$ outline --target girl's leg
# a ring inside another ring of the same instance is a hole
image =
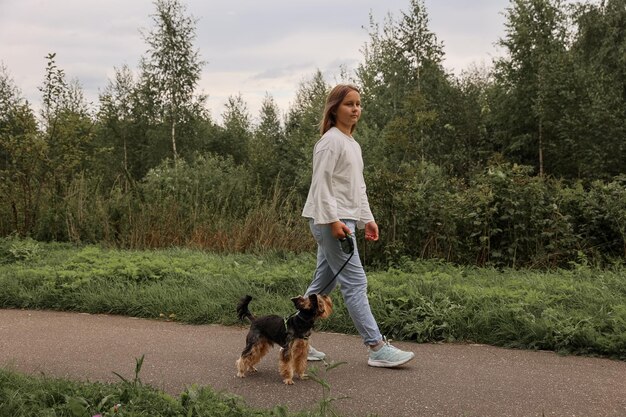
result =
[[[314,294],[320,294],[323,290],[323,294],[328,294],[333,290],[337,283],[335,279],[331,284],[334,274],[325,257],[322,247],[322,234],[319,226],[314,225],[313,220],[310,220],[310,229],[318,245],[317,256],[317,262],[316,269],[313,276],[313,280],[306,291],[305,295]]]
[[[318,270],[312,283],[306,293],[313,293],[322,289],[335,275],[341,269],[339,274],[324,293],[328,293],[337,283],[341,283],[341,291],[348,311],[357,330],[367,345],[374,345],[383,339],[372,313],[367,296],[367,279],[359,255],[356,240],[352,257],[342,251],[339,241],[333,237],[329,225],[314,225],[311,220],[311,229],[318,244]],[[351,219],[342,221],[351,229],[354,235],[356,222]]]

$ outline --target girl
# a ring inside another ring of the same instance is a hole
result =
[[[352,239],[356,228],[365,229],[365,239],[372,241],[379,240],[378,228],[369,206],[363,174],[363,163],[360,145],[351,137],[361,114],[360,92],[353,85],[336,85],[328,95],[321,124],[321,138],[314,147],[312,180],[306,203],[302,215],[309,219],[310,229],[318,245],[317,258],[317,268],[312,282],[306,294],[322,293],[327,295],[339,283],[344,300],[350,315],[365,344],[369,346],[368,365],[379,367],[396,367],[404,364],[414,358],[414,353],[400,350],[391,345],[384,339],[372,314],[367,297],[367,280],[354,239],[354,251],[352,255],[343,252],[339,239]],[[326,355],[310,347],[309,360],[322,360]]]

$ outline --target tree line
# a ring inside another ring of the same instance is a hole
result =
[[[370,200],[382,232],[381,241],[364,249],[367,263],[389,264],[416,257],[438,258],[466,264],[509,266],[561,266],[576,262],[611,262],[626,258],[626,38],[626,0],[609,0],[572,4],[559,0],[511,0],[505,11],[505,34],[498,42],[505,53],[490,66],[469,68],[457,75],[443,69],[443,44],[431,30],[424,0],[410,0],[407,9],[378,21],[370,15],[369,38],[362,50],[362,60],[354,71],[336,76],[360,87],[364,110],[356,135],[363,149]],[[38,115],[22,96],[6,67],[0,67],[0,236],[16,235],[45,240],[107,243],[125,247],[195,246],[212,250],[311,250],[313,244],[299,215],[309,184],[312,145],[316,142],[324,99],[331,86],[318,70],[299,85],[293,104],[283,115],[269,92],[254,120],[242,95],[231,95],[218,124],[206,110],[206,97],[195,93],[204,63],[194,45],[196,21],[188,15],[182,0],[156,0],[152,28],[143,36],[148,48],[135,70],[125,66],[115,69],[94,110],[86,103],[79,82],[69,80],[53,52],[47,56]]]

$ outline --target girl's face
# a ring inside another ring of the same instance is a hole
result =
[[[343,100],[337,108],[335,115],[336,119],[336,127],[344,132],[350,134],[352,128],[359,120],[361,113],[361,105],[360,94],[352,89],[344,98]]]

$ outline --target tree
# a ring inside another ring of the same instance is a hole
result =
[[[364,62],[356,71],[362,90],[366,138],[364,146],[378,148],[376,154],[383,154],[390,169],[398,167],[400,163],[418,160],[436,161],[442,149],[446,152],[450,150],[449,143],[452,136],[442,126],[449,124],[446,114],[451,107],[452,86],[441,64],[443,57],[443,46],[428,26],[429,21],[424,2],[420,0],[411,0],[409,11],[403,12],[398,20],[389,15],[381,28],[370,17],[370,41],[364,48]],[[370,137],[386,139],[384,145],[379,144]]]
[[[500,107],[500,129],[504,134],[502,138],[504,153],[519,162],[537,167],[539,175],[544,175],[546,162],[544,156],[546,149],[557,149],[557,126],[562,113],[562,103],[559,99],[565,90],[564,85],[568,78],[566,73],[567,23],[561,0],[513,0],[506,13],[506,36],[498,42],[508,51],[508,56],[496,61],[495,77],[501,89],[497,99],[502,103]]]
[[[9,110],[23,102],[20,91],[19,90],[8,72],[8,70],[2,62],[0,62],[0,122],[3,128],[9,119]]]
[[[23,99],[19,90],[15,85],[6,68],[0,64],[0,179],[0,233],[5,234],[16,232],[23,236],[31,233],[36,222],[41,195],[42,175],[44,171],[44,163],[47,147],[38,131],[36,118],[27,101]]]
[[[451,101],[455,107],[449,113],[449,124],[445,125],[444,129],[450,130],[454,138],[452,147],[451,162],[454,174],[468,179],[475,171],[480,170],[488,165],[489,161],[497,152],[497,147],[494,143],[489,121],[492,116],[493,105],[489,100],[490,93],[493,88],[494,83],[490,68],[472,66],[454,80],[456,94]]]
[[[76,172],[86,168],[89,164],[92,150],[93,130],[93,122],[80,85],[76,80],[67,82],[64,71],[57,66],[55,61],[56,53],[51,53],[45,58],[48,60],[43,85],[38,89],[41,91],[43,104],[41,112],[44,138],[48,145],[48,167],[55,183],[60,185],[68,182]]]
[[[56,54],[52,53],[46,57],[48,61],[44,81],[40,89],[42,93],[42,138],[46,145],[45,166],[40,179],[40,188],[47,198],[45,210],[38,225],[41,233],[37,235],[38,238],[60,240],[66,239],[68,231],[66,220],[66,198],[72,184],[82,173],[93,169],[95,156],[93,147],[94,125],[88,106],[84,99],[81,86],[77,81],[67,81],[63,70],[57,67],[55,60]]]
[[[200,60],[198,51],[194,49],[193,42],[195,38],[195,20],[185,15],[185,8],[180,0],[155,0],[156,14],[152,16],[155,27],[144,36],[149,48],[147,55],[141,60],[142,80],[143,87],[150,91],[144,95],[148,99],[154,101],[154,109],[158,118],[168,126],[172,155],[174,160],[178,159],[179,151],[177,141],[177,131],[179,124],[188,122],[193,117],[197,116],[198,104],[204,102],[205,96],[194,96],[195,91],[204,62]]]
[[[218,136],[214,151],[224,156],[231,156],[237,164],[242,164],[248,161],[248,150],[251,134],[251,117],[241,94],[229,97],[225,107],[225,110],[222,116],[224,128],[220,136]]]
[[[398,25],[398,48],[407,64],[409,72],[412,76],[413,83],[419,93],[421,90],[421,78],[425,70],[430,67],[434,67],[438,73],[439,72],[443,56],[443,45],[438,40],[436,36],[429,28],[429,20],[423,0],[411,0],[409,12],[402,12],[402,18]]]
[[[120,167],[124,173],[130,174],[129,160],[131,131],[133,120],[133,94],[135,87],[134,77],[128,66],[124,65],[121,69],[115,69],[114,79],[110,80],[104,91],[100,96],[100,109],[98,114],[100,143],[102,147],[108,149],[109,153],[113,155],[113,161],[106,162],[109,166]]]
[[[588,178],[607,178],[624,173],[626,165],[626,92],[626,36],[626,9],[624,0],[610,0],[594,4],[584,4],[577,7],[573,14],[577,29],[571,48],[571,70],[576,76],[576,81],[570,90],[578,97],[575,105],[569,106],[563,124],[567,139],[576,145],[577,164],[573,169],[576,175]]]
[[[249,144],[249,163],[251,168],[251,172],[255,173],[263,191],[269,191],[274,184],[276,184],[280,168],[280,162],[277,158],[279,144],[284,141],[284,134],[279,115],[279,110],[272,96],[266,93],[260,112],[260,122],[255,128]]]
[[[324,79],[321,71],[317,70],[311,79],[301,82],[296,93],[295,104],[288,110],[285,125],[285,139],[279,143],[277,155],[277,159],[280,163],[280,175],[289,186],[293,185],[301,196],[306,197],[310,183],[311,175],[312,151],[314,145],[320,136],[320,123],[325,104],[325,100],[330,88]]]

